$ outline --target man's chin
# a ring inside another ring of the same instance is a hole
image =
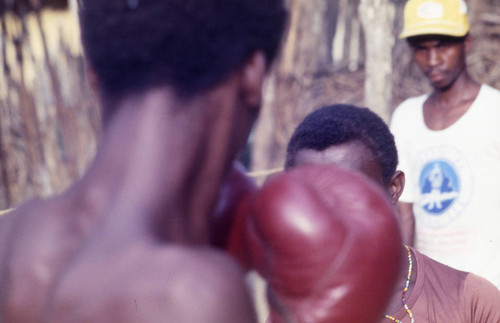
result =
[[[443,81],[434,81],[436,82],[430,81],[431,86],[436,90],[439,91],[445,91],[451,88],[452,83],[447,82]]]

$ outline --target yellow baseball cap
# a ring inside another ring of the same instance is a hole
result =
[[[399,37],[404,38],[414,36],[435,34],[459,37],[466,35],[470,28],[467,16],[467,6],[464,0],[408,0],[405,6],[404,15],[404,28]]]

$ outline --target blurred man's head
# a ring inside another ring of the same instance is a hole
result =
[[[149,88],[170,85],[180,96],[188,97],[209,89],[223,81],[235,70],[240,67],[257,51],[263,52],[268,64],[272,61],[277,52],[285,21],[286,16],[282,0],[80,0],[80,18],[83,44],[86,58],[98,81],[98,87],[103,97],[113,100],[121,98],[124,94],[137,93]]]

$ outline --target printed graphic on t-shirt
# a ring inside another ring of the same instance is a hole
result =
[[[447,210],[459,196],[460,188],[460,184],[458,176],[452,166],[445,161],[437,160],[427,164],[421,172],[419,184],[421,192],[420,206],[426,211],[431,214],[439,215]]]
[[[416,160],[416,166],[419,171],[418,186],[419,197],[416,207],[416,215],[420,223],[426,226],[436,228],[445,226],[451,223],[459,217],[470,201],[472,187],[470,172],[468,165],[457,150],[449,147],[435,147],[422,152]]]

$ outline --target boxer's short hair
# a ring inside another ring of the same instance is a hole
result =
[[[375,159],[381,168],[384,183],[388,184],[398,165],[398,156],[394,138],[385,122],[376,114],[367,108],[362,108],[351,105],[336,104],[336,105],[325,106],[317,110],[306,116],[302,122],[296,128],[287,146],[287,152],[285,168],[294,167],[297,154],[300,150],[307,149],[322,151],[332,146],[338,145],[349,142],[359,140],[371,150]]]

